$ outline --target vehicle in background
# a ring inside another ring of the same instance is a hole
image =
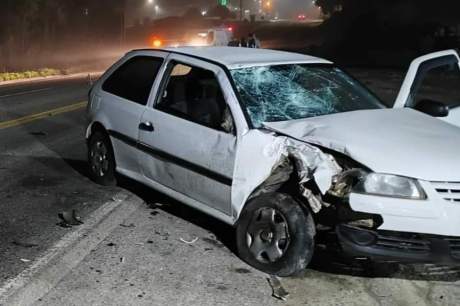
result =
[[[217,27],[209,29],[199,29],[187,30],[182,36],[173,38],[161,38],[157,36],[152,36],[151,40],[150,47],[156,48],[165,47],[173,47],[196,46],[227,46],[232,41],[233,35],[233,27],[229,26],[225,27]]]
[[[300,21],[306,21],[306,15],[304,14],[300,14],[297,16],[297,20]]]

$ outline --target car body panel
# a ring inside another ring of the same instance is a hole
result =
[[[460,58],[458,54],[455,50],[446,50],[428,54],[420,57],[413,60],[410,66],[402,85],[393,107],[395,108],[414,107],[415,103],[414,99],[421,83],[427,73],[432,70],[443,66],[456,65],[460,68]],[[460,126],[460,110],[458,106],[457,108],[451,110],[448,116],[440,119],[453,125]]]
[[[148,178],[206,204],[225,213],[230,214],[231,188],[236,146],[236,136],[205,127],[155,109],[150,109],[145,112],[142,120],[152,122],[155,128],[154,132],[148,132],[140,131],[139,140],[142,145],[140,156],[141,171]]]
[[[450,109],[448,117],[438,118],[445,122],[455,125],[460,127],[460,106],[456,106],[458,107],[452,108]]]
[[[235,160],[237,141],[237,136],[209,128],[164,112],[155,108],[157,101],[152,100],[142,117],[142,122],[151,122],[155,129],[152,133],[139,130],[139,141],[145,149],[140,154],[141,170],[145,177],[184,194],[228,215],[232,215],[231,206],[231,189]],[[168,59],[169,62],[175,62],[205,69],[213,72],[217,79],[223,92],[224,98],[230,110],[235,124],[236,134],[248,129],[235,95],[229,82],[221,68],[211,63],[198,59],[191,58],[178,54],[171,54]],[[164,80],[169,76],[163,75]]]
[[[423,181],[419,181],[427,195],[427,200],[413,200],[376,196],[352,193],[349,200],[351,208],[355,211],[370,213],[376,213],[382,216],[384,222],[378,229],[385,230],[438,235],[458,237],[460,233],[460,202],[448,201],[442,198],[433,186],[433,182]]]
[[[460,160],[458,151],[460,140],[460,130],[456,127],[429,116],[408,108],[402,109],[392,109],[366,110],[335,114],[306,119],[281,122],[265,123],[265,126],[277,132],[306,142],[316,144],[343,153],[376,172],[393,174],[432,181],[460,181]]]
[[[236,222],[242,211],[247,201],[258,187],[262,185],[285,160],[291,158],[296,160],[300,168],[297,174],[302,183],[305,183],[312,179],[314,179],[320,190],[324,194],[329,190],[332,184],[332,178],[341,172],[341,169],[332,156],[323,152],[318,148],[303,142],[297,141],[289,137],[282,137],[271,132],[257,129],[252,129],[238,139],[238,144],[232,190],[232,205],[234,222]]]
[[[112,145],[117,162],[116,166],[118,170],[139,171],[138,155],[136,151],[133,155],[133,143],[137,140],[139,132],[139,122],[147,106],[135,103],[104,91],[102,85],[112,73],[127,61],[136,56],[150,56],[166,60],[168,53],[159,51],[153,52],[141,52],[134,54],[128,54],[108,70],[100,79],[96,84],[92,92],[95,96],[92,100],[97,104],[92,110],[91,121],[100,123],[104,127],[111,137]],[[160,81],[158,77],[155,82]]]
[[[193,208],[201,211],[223,222],[231,225],[235,222],[233,218],[227,214],[215,209],[213,209],[201,202],[191,198],[183,194],[165,186],[153,180],[147,179],[145,176],[138,172],[134,172],[126,170],[120,169],[116,170],[123,175],[146,185],[153,189],[163,193],[176,200],[186,204]]]
[[[430,70],[442,66],[453,64],[460,65],[460,59],[458,53],[454,50],[446,50],[428,54],[417,58],[413,60],[410,66],[402,85],[393,107],[395,108],[412,107],[415,101],[413,101],[417,88],[414,88],[414,85],[417,81],[417,79],[423,79],[425,73]]]
[[[296,63],[327,64],[331,64],[331,62],[323,59],[311,56],[295,53],[265,49],[249,48],[221,47],[186,47],[182,48],[167,48],[165,50],[175,53],[180,53],[190,57],[197,57],[211,61],[217,62],[223,65],[228,69],[234,69],[258,66],[289,64]]]

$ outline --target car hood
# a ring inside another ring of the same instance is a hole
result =
[[[263,124],[268,129],[304,142],[321,146],[344,154],[376,172],[400,175],[430,181],[445,181],[456,182],[460,181],[460,128],[444,122],[411,109],[385,109],[357,111],[323,116],[305,119],[280,122],[267,123]]]

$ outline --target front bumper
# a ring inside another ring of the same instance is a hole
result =
[[[417,263],[433,263],[451,265],[456,265],[460,264],[460,237],[453,237],[410,233],[380,230],[375,231],[367,230],[343,224],[339,224],[336,228],[337,237],[342,248],[346,255],[355,258],[367,258],[375,261]]]
[[[379,215],[383,218],[383,223],[378,230],[429,234],[430,235],[460,237],[460,183],[438,183],[418,180],[427,195],[427,199],[423,200],[413,200],[370,195],[351,193],[349,197],[349,202],[351,209],[355,212],[359,212]],[[459,190],[446,190],[453,187]]]

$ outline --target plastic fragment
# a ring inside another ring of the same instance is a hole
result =
[[[199,238],[197,236],[196,238],[192,239],[194,240],[188,241],[182,238],[180,238],[180,241],[187,244],[193,244],[198,241]]]
[[[35,243],[28,242],[16,240],[15,240],[11,243],[17,246],[26,247],[24,248],[29,248],[38,247],[39,245]]]
[[[135,227],[134,223],[126,224],[123,223],[119,225],[122,227],[129,228],[134,228]]]
[[[61,220],[61,223],[58,224],[62,226],[62,227],[66,227],[77,226],[83,224],[80,217],[77,214],[75,210],[71,210],[73,211],[69,211],[63,212],[58,214],[58,216]]]
[[[280,300],[285,301],[286,301],[288,296],[289,296],[289,292],[286,291],[282,285],[280,280],[275,276],[272,275],[268,278],[267,279],[272,289],[272,296]]]

